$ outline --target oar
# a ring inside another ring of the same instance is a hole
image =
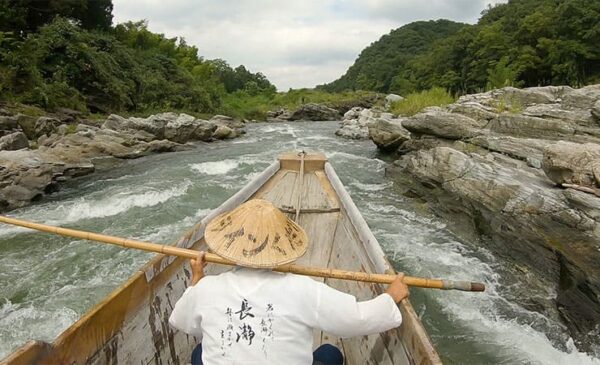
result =
[[[186,258],[197,258],[199,251],[172,246],[134,240],[118,237],[36,223],[18,219],[0,216],[0,222],[64,236],[110,244],[168,255],[178,256]],[[287,272],[309,276],[385,284],[389,284],[396,279],[395,275],[367,273],[325,268],[316,268],[292,264],[278,266],[272,270],[279,272]],[[404,281],[407,285],[424,288],[449,289],[480,292],[486,290],[483,283],[434,279],[405,276]],[[213,263],[236,266],[234,262],[222,258],[214,254],[206,253],[205,261]]]

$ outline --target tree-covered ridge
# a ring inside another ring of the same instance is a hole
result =
[[[407,66],[415,57],[428,51],[434,42],[457,32],[467,25],[446,20],[438,20],[436,21],[421,21],[408,24],[385,35],[362,51],[356,61],[341,78],[328,84],[319,87],[325,90],[332,91],[355,90],[369,90],[381,92],[399,91],[405,87],[401,84],[405,81],[398,77]]]
[[[226,93],[244,90],[251,94],[275,92],[275,88],[262,73],[252,73],[242,66],[233,69],[223,60],[206,60],[199,56],[197,48],[186,44],[183,38],[170,38],[149,31],[147,22],[128,22],[111,27],[112,7],[110,0],[104,1],[81,0],[68,2],[20,1],[0,0],[5,6],[0,9],[0,20],[14,18],[13,22],[2,23],[0,35],[0,95],[2,99],[37,105],[49,109],[62,107],[106,113],[115,112],[149,112],[163,110],[183,110],[200,113],[217,112]]]
[[[414,57],[406,57],[403,62],[393,63],[395,59],[414,52],[409,38],[390,37],[395,32],[404,36],[405,26],[384,37],[363,51],[355,63],[342,78],[324,86],[325,90],[365,89],[404,94],[437,86],[445,87],[455,93],[475,92],[484,89],[509,85],[528,86],[559,84],[579,86],[600,81],[600,2],[583,0],[510,0],[505,4],[500,4],[483,11],[481,19],[476,25],[464,26],[440,39],[433,39],[427,44],[419,43],[421,51]],[[359,82],[359,73],[353,70],[358,65],[359,69],[370,70],[371,84]],[[390,82],[389,70],[391,64],[397,65]]]

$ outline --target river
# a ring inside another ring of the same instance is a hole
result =
[[[411,299],[446,364],[600,364],[600,359],[578,351],[560,325],[511,301],[511,286],[505,285],[503,263],[475,242],[461,241],[419,200],[398,194],[399,187],[383,175],[386,164],[370,141],[349,141],[334,136],[336,122],[298,122],[289,124],[257,124],[248,126],[248,134],[240,139],[201,145],[190,151],[157,155],[124,162],[115,168],[73,181],[57,193],[35,205],[14,211],[9,215],[39,222],[158,242],[170,242],[224,201],[273,161],[280,152],[295,149],[318,150],[326,154],[397,270],[417,275],[486,282],[486,293],[453,292],[419,289],[412,290]],[[0,359],[30,339],[51,340],[122,282],[150,258],[151,254],[43,234],[2,226],[0,232]],[[512,285],[528,285],[516,280]]]

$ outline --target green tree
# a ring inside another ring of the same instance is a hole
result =
[[[507,86],[516,86],[518,74],[518,72],[515,68],[510,66],[508,57],[504,56],[495,65],[488,70],[488,78],[487,89],[492,89],[499,88]]]

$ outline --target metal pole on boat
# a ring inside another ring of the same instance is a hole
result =
[[[36,223],[4,216],[0,216],[0,222],[8,224],[59,235],[69,237],[116,245],[127,248],[131,248],[168,255],[177,256],[191,259],[198,257],[198,251],[189,249],[129,239],[84,231]],[[336,269],[308,267],[294,264],[288,264],[274,268],[273,271],[291,273],[309,276],[366,282],[388,284],[396,279],[397,275],[367,273]],[[464,281],[456,281],[405,276],[404,281],[407,285],[416,287],[481,292],[485,290],[485,285],[481,283]],[[205,258],[207,262],[235,266],[236,264],[217,255],[210,253],[206,253]]]

